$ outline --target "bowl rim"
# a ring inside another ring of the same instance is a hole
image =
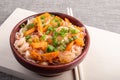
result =
[[[72,65],[73,64],[76,62],[78,62],[81,58],[82,60],[82,56],[83,57],[87,54],[90,44],[90,37],[88,31],[85,26],[81,23],[81,21],[69,15],[63,13],[57,12],[48,12],[49,13],[54,14],[57,15],[55,14],[60,14],[73,19],[78,22],[83,26],[81,27],[84,27],[86,32],[87,36],[86,36],[88,40],[87,39],[88,43],[87,41],[87,46],[83,52],[76,58],[72,61],[68,63],[55,65],[46,65],[48,66],[44,65],[40,65],[29,61],[24,58],[15,47],[13,43],[12,45],[12,38],[15,38],[15,34],[14,36],[12,35],[16,33],[13,33],[17,31],[15,31],[20,25],[21,24],[27,20],[27,19],[32,18],[33,18],[40,15],[44,13],[46,13],[46,12],[41,12],[43,13],[38,13],[27,17],[23,19],[15,25],[15,28],[14,26],[10,34],[10,40],[9,38],[10,42],[9,40],[11,48],[14,50],[13,54],[15,54],[21,59],[23,59],[21,60],[29,64],[37,67],[50,68],[58,68]]]

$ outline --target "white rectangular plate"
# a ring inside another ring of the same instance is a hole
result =
[[[0,71],[16,76],[22,79],[31,80],[74,80],[74,75],[72,70],[70,71],[68,71],[59,76],[53,77],[45,77],[35,74],[37,73],[32,72],[29,70],[20,65],[16,60],[13,55],[10,47],[9,41],[9,37],[12,30],[15,25],[21,20],[31,15],[35,14],[35,13],[30,11],[18,8],[8,17],[8,19],[1,25],[0,30]]]

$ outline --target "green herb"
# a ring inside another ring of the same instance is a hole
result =
[[[73,38],[69,38],[69,42],[73,41],[74,39]]]
[[[59,32],[59,33],[63,38],[66,34],[67,32],[68,34],[68,30],[64,28],[62,28]]]
[[[77,29],[71,28],[70,29],[70,33],[75,34],[79,32]]]
[[[65,50],[65,48],[62,44],[61,46],[60,44],[59,49],[61,51]]]
[[[58,45],[58,41],[55,39],[53,39],[53,44],[56,48]]]
[[[22,32],[25,33],[26,32],[26,28],[22,29]]]
[[[31,38],[26,41],[31,44],[32,43],[32,39]]]
[[[53,36],[57,37],[58,36],[58,32],[55,30],[54,29]]]
[[[29,35],[25,36],[26,41],[28,41],[31,37],[32,36]]]
[[[55,47],[53,51],[58,51],[57,47],[56,49]]]
[[[47,36],[50,32],[51,31],[46,31],[45,35],[46,34]]]
[[[52,18],[53,17],[56,15],[50,14]]]
[[[58,33],[54,27],[53,30],[53,34],[52,41],[53,39],[53,44],[55,47],[58,46],[58,40],[57,42]]]
[[[19,26],[22,28],[26,27],[25,26],[25,23],[24,23]]]
[[[68,38],[67,40],[63,41],[67,44],[70,42]]]
[[[34,27],[36,25],[33,23],[31,23],[27,25],[27,28],[28,30]]]
[[[51,21],[52,25],[55,27],[59,27],[62,20],[56,17],[54,17]]]
[[[72,37],[74,40],[78,38],[75,36]]]
[[[48,29],[48,31],[53,31],[53,28],[49,26]]]
[[[45,40],[46,39],[46,35],[42,35],[40,39],[41,40]]]
[[[58,22],[59,20],[56,18],[53,19],[54,22]]]
[[[57,22],[57,23],[56,27],[60,27],[60,22]]]
[[[60,43],[62,42],[58,41],[58,45],[62,44]]]
[[[66,47],[66,44],[64,42],[62,43],[63,47]]]
[[[44,21],[42,21],[42,25],[44,26]]]
[[[44,16],[39,17],[43,20],[47,17]]]
[[[48,45],[47,50],[47,52],[51,52],[54,51],[54,47],[52,45]]]
[[[62,22],[62,19],[60,17],[59,21]]]

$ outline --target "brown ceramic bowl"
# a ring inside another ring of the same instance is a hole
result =
[[[28,61],[23,57],[22,56],[17,50],[14,46],[15,39],[15,35],[18,30],[19,32],[20,27],[19,26],[23,23],[27,22],[27,20],[28,18],[32,18],[42,14],[43,13],[38,13],[40,14],[36,14],[28,17],[24,19],[17,24],[13,29],[10,35],[10,45],[14,55],[18,62],[25,67],[30,70],[35,72],[36,73],[37,73],[44,76],[53,76],[58,75],[64,72],[72,69],[80,63],[84,58],[87,53],[88,49],[89,49],[90,41],[89,35],[87,29],[85,28],[86,30],[85,29],[86,33],[85,42],[85,46],[81,54],[82,55],[79,55],[76,59],[71,62],[65,64],[57,65],[49,65],[47,66],[43,65],[39,65]],[[86,27],[78,20],[73,17],[70,16],[66,14],[55,12],[48,12],[50,13],[58,16],[64,19],[64,18],[68,18],[70,21],[71,22],[75,25],[83,27]]]

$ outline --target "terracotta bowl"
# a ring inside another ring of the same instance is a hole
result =
[[[43,65],[39,65],[28,61],[23,57],[22,56],[17,50],[14,46],[15,39],[15,35],[18,30],[19,32],[20,27],[19,27],[22,23],[26,23],[28,18],[33,18],[42,14],[43,13],[38,13],[40,14],[36,14],[28,17],[19,22],[13,29],[10,35],[10,45],[14,55],[18,62],[25,67],[30,70],[35,72],[36,73],[37,73],[44,76],[53,76],[58,75],[64,72],[72,69],[80,63],[84,58],[87,53],[88,49],[89,49],[90,41],[90,37],[88,32],[86,28],[85,29],[86,33],[85,42],[85,46],[81,54],[82,55],[80,55],[74,60],[73,61],[66,64],[56,65],[49,65],[47,66]],[[75,18],[70,16],[66,14],[55,12],[48,12],[50,13],[58,16],[64,19],[65,17],[69,19],[73,24],[78,26],[85,27],[80,21]]]

